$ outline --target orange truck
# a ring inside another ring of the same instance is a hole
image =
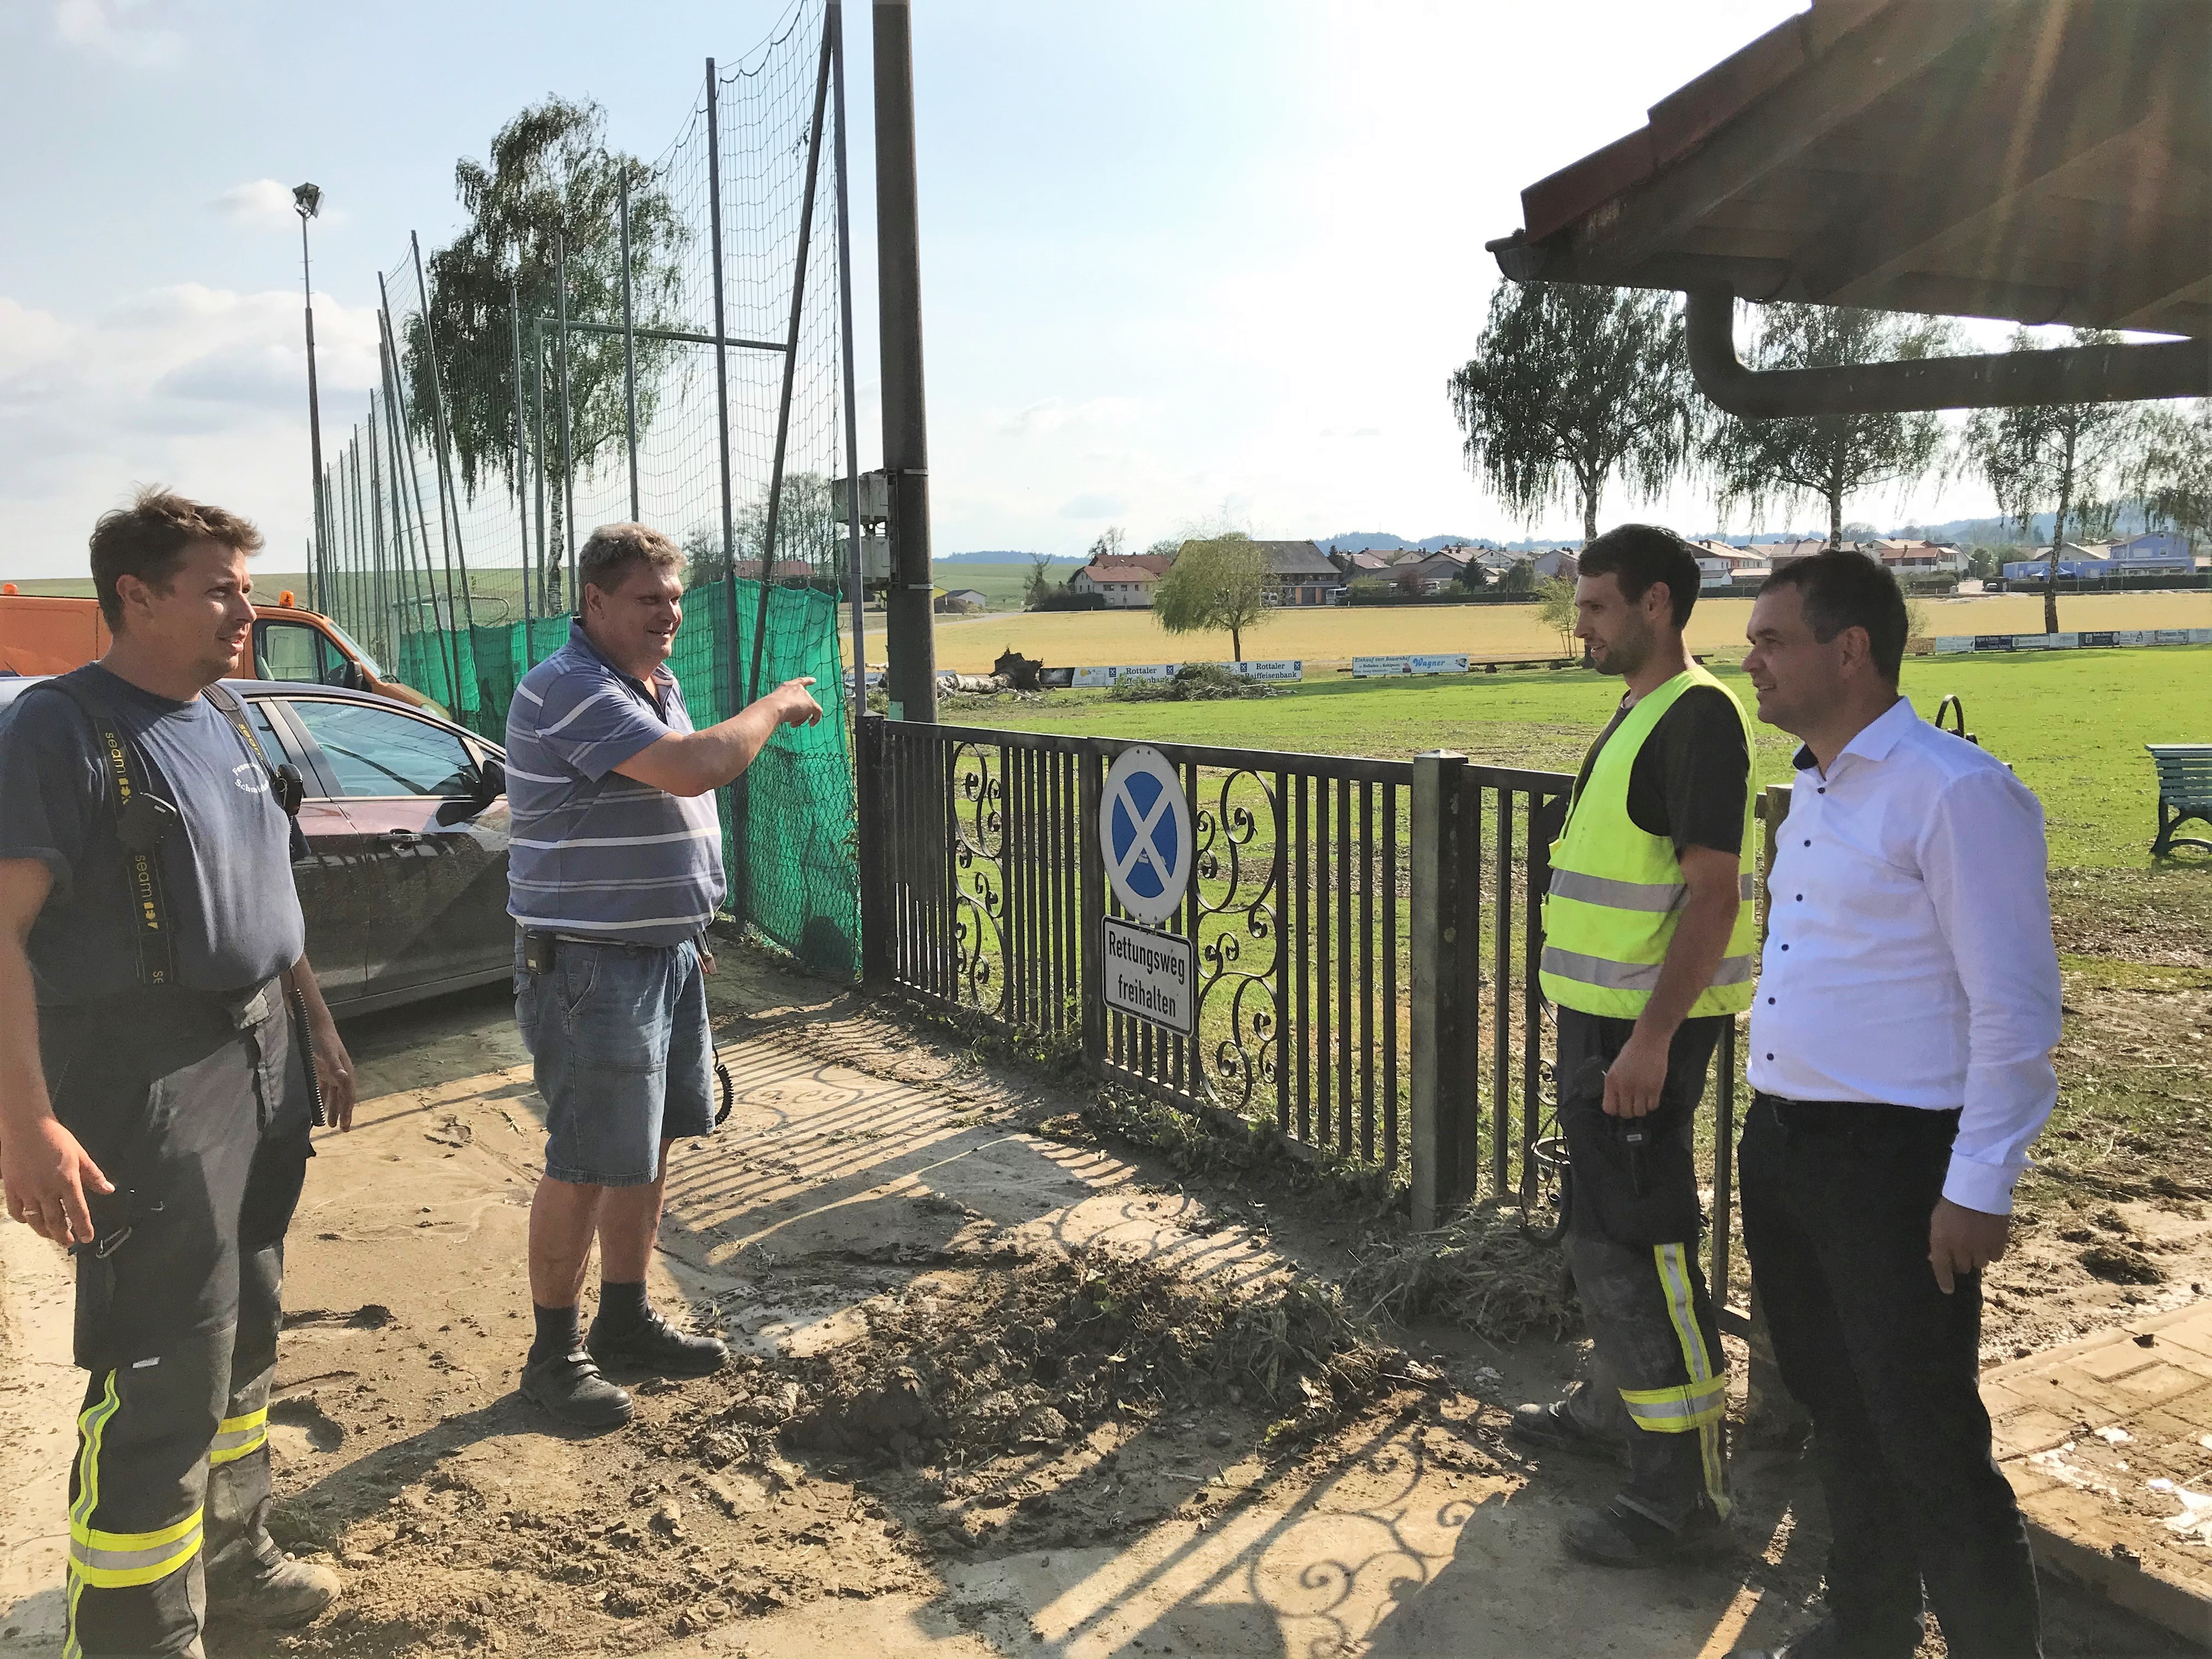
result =
[[[255,605],[257,621],[231,674],[231,678],[314,683],[383,695],[445,717],[447,711],[422,693],[395,680],[333,621],[325,616],[297,606],[288,591],[273,605]],[[103,655],[111,637],[95,598],[26,596],[16,593],[11,583],[0,586],[0,673],[40,675],[65,672]]]

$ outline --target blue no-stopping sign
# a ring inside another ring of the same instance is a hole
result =
[[[1103,862],[1115,896],[1133,918],[1147,926],[1157,926],[1172,916],[1185,899],[1193,860],[1193,830],[1182,781],[1172,764],[1156,749],[1140,744],[1121,751],[1109,771],[1102,799],[1100,832]]]

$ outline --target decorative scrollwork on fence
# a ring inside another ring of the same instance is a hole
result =
[[[1194,879],[1200,974],[1195,1000],[1200,1069],[1213,1097],[1223,1105],[1243,1113],[1251,1109],[1255,1094],[1272,1094],[1278,1076],[1278,1010],[1273,977],[1281,943],[1279,909],[1282,888],[1282,860],[1276,782],[1269,775],[1239,768],[1197,782],[1201,797],[1212,784],[1212,801],[1200,804],[1194,818]]]
[[[963,742],[949,750],[951,884],[953,890],[951,951],[957,998],[988,1013],[1003,1015],[1008,988],[1004,966],[1006,894],[1004,754],[997,748]]]

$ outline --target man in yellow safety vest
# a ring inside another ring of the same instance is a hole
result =
[[[1669,530],[1629,524],[1594,539],[1579,557],[1577,630],[1597,669],[1627,681],[1617,710],[1585,757],[1553,858],[1540,981],[1558,1012],[1558,1115],[1569,1147],[1567,1254],[1595,1348],[1591,1377],[1560,1401],[1519,1407],[1512,1431],[1529,1443],[1626,1458],[1627,1480],[1612,1502],[1571,1522],[1565,1542],[1577,1557],[1606,1565],[1637,1566],[1708,1550],[1724,1540],[1729,1505],[1724,1460],[1726,1365],[1697,1249],[1702,1222],[1692,1155],[1693,1118],[1721,1030],[1750,1003],[1756,958],[1751,726],[1735,696],[1686,654],[1682,633],[1698,592],[1699,570],[1690,548]]]

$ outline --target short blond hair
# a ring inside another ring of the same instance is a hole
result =
[[[618,522],[597,527],[586,540],[578,556],[578,584],[589,585],[611,595],[627,580],[633,565],[641,562],[664,573],[682,574],[686,561],[681,550],[667,535],[637,522]]]

